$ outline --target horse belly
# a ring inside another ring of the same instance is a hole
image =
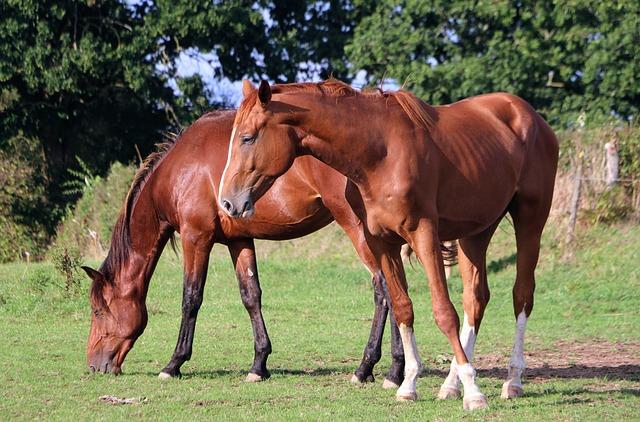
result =
[[[512,166],[497,164],[486,171],[480,172],[474,177],[462,177],[454,178],[439,186],[437,206],[439,221],[439,232],[442,240],[451,240],[479,233],[491,225],[498,219],[502,217],[516,191],[518,174]]]

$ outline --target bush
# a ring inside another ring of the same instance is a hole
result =
[[[112,230],[118,216],[136,170],[133,165],[125,165],[116,162],[112,165],[107,178],[85,176],[82,196],[78,201],[73,209],[68,211],[57,231],[55,246],[49,254],[50,259],[60,255],[65,249],[68,251],[79,250],[84,257],[93,258],[103,258],[105,254],[105,248],[110,240]],[[79,187],[78,183],[73,185]]]
[[[604,125],[597,128],[559,132],[560,154],[559,172],[554,199],[554,210],[562,214],[567,213],[573,187],[573,179],[578,163],[582,165],[581,212],[581,220],[585,223],[609,223],[620,220],[640,217],[640,127],[632,125],[622,127],[614,125]],[[606,163],[604,149],[605,143],[616,141],[619,158],[619,181],[612,187],[607,187],[604,179]]]
[[[7,149],[0,149],[0,229],[4,235],[0,237],[0,262],[7,262],[22,259],[35,259],[39,258],[49,236],[44,224],[54,213],[47,204],[44,176],[45,170],[41,162],[38,158],[41,153],[38,149],[36,141],[20,136],[7,140]]]

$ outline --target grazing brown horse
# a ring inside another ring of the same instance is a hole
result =
[[[523,99],[504,93],[482,95],[441,107],[431,107],[407,92],[360,92],[339,81],[331,80],[325,82],[269,86],[264,80],[257,91],[248,81],[243,86],[244,99],[235,119],[229,157],[218,197],[227,213],[233,217],[249,216],[260,207],[255,202],[290,167],[297,156],[312,155],[347,176],[358,189],[347,186],[347,198],[360,219],[366,223],[366,240],[386,279],[393,311],[401,333],[405,356],[405,378],[397,393],[398,400],[416,400],[416,378],[421,368],[413,328],[414,316],[400,255],[400,246],[405,240],[416,253],[428,276],[433,311],[437,325],[450,341],[454,354],[451,372],[440,392],[442,398],[460,396],[460,381],[464,389],[464,409],[487,408],[487,400],[476,385],[475,372],[470,363],[476,336],[489,296],[486,269],[486,248],[499,222],[507,212],[512,216],[517,242],[517,275],[512,295],[516,322],[516,336],[507,380],[503,387],[503,398],[522,395],[523,347],[525,324],[533,308],[534,272],[538,259],[541,235],[551,205],[558,154],[557,139],[547,123]],[[465,316],[461,334],[458,316],[449,298],[439,241],[459,239],[459,265],[464,285],[463,301]]]
[[[235,268],[243,303],[250,316],[254,335],[254,362],[246,380],[257,381],[270,377],[265,363],[272,349],[261,311],[261,297],[253,238],[281,240],[300,237],[318,230],[334,220],[347,232],[363,262],[373,275],[375,310],[370,338],[365,350],[363,359],[352,380],[356,382],[373,381],[372,369],[380,358],[382,337],[388,309],[379,268],[366,244],[362,225],[353,213],[344,196],[346,177],[311,157],[299,160],[260,202],[261,211],[249,219],[238,221],[218,211],[216,193],[227,155],[227,148],[235,112],[211,112],[197,120],[175,141],[165,145],[164,149],[150,156],[136,176],[114,230],[109,253],[99,271],[83,267],[93,280],[90,297],[93,313],[87,348],[88,364],[93,371],[119,373],[125,357],[146,326],[147,316],[145,301],[151,276],[162,250],[175,231],[180,232],[184,262],[184,283],[181,324],[178,341],[172,359],[159,375],[163,378],[179,376],[181,364],[190,359],[197,314],[202,302],[210,251],[215,243],[226,244]],[[398,330],[392,319],[392,366],[387,378],[387,387],[402,383],[404,360]]]

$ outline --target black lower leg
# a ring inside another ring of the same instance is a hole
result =
[[[242,302],[250,317],[254,339],[254,358],[250,373],[257,375],[263,379],[269,378],[270,374],[267,368],[267,360],[272,350],[271,344],[261,310],[261,289],[259,284],[258,273],[253,241],[245,241],[245,242],[234,244],[229,246],[230,253],[236,269],[236,273]]]
[[[404,379],[404,368],[405,364],[404,353],[402,342],[398,327],[392,312],[391,313],[390,323],[391,325],[391,344],[392,364],[388,374],[387,373],[386,379],[398,385],[402,383]]]
[[[203,297],[203,283],[192,283],[185,279],[185,287],[183,293],[182,318],[177,345],[171,360],[161,372],[173,377],[177,377],[181,376],[180,368],[184,362],[190,359],[192,352],[193,339],[198,311],[202,303]]]
[[[370,335],[368,342],[364,350],[363,358],[359,367],[355,372],[355,375],[360,382],[374,382],[373,370],[374,366],[378,363],[381,357],[381,347],[388,310],[381,280],[383,278],[379,273],[373,276],[372,282],[374,289],[374,300],[375,308]]]

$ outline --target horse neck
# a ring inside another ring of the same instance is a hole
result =
[[[386,147],[384,141],[384,128],[372,119],[352,118],[353,110],[357,108],[367,113],[376,112],[382,102],[375,102],[354,96],[339,97],[323,96],[305,94],[298,97],[303,100],[300,106],[307,109],[303,114],[299,122],[299,127],[310,136],[305,137],[301,142],[303,151],[312,155],[335,169],[358,184],[366,183],[367,175],[386,154]]]
[[[116,280],[116,287],[119,295],[126,297],[136,297],[143,301],[146,297],[150,280],[162,251],[167,242],[171,238],[173,231],[170,226],[159,219],[154,204],[151,186],[153,180],[148,180],[139,195],[134,202],[129,222],[129,237],[127,259],[122,262]]]

